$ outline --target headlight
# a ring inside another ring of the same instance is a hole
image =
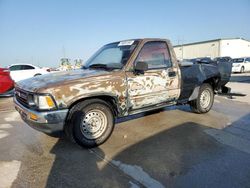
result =
[[[28,100],[29,105],[31,106],[35,106],[39,109],[44,110],[48,109],[46,110],[52,109],[56,107],[54,102],[51,96],[47,95],[38,95],[34,94],[36,95],[29,95]]]
[[[239,67],[241,65],[239,64],[233,64],[234,67]]]

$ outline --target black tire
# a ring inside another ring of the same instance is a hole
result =
[[[39,74],[35,74],[34,77],[42,75],[38,73]]]
[[[68,118],[68,123],[65,128],[66,136],[72,140],[72,136],[76,142],[81,145],[88,148],[94,147],[100,145],[106,141],[110,136],[113,131],[114,127],[114,115],[109,104],[102,100],[98,99],[90,99],[85,101],[77,103],[74,107],[70,110]],[[99,131],[94,132],[95,128]]]
[[[244,67],[242,66],[240,70],[240,73],[244,73],[245,71]]]
[[[192,111],[200,114],[209,112],[212,107],[214,100],[214,93],[213,89],[210,84],[205,83],[203,84],[202,84],[199,90],[198,98],[190,102],[190,106]],[[209,101],[206,101],[207,100]]]

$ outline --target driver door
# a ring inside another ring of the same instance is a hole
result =
[[[134,66],[137,62],[142,61],[148,64],[148,70],[143,73],[127,72],[128,98],[128,110],[135,110],[140,108],[147,107],[155,105],[172,100],[175,96],[169,93],[170,86],[174,80],[178,82],[178,76],[177,72],[173,71],[172,64],[169,51],[166,42],[161,41],[157,42],[149,42],[145,43],[143,47],[139,53],[134,63]],[[172,89],[178,89],[178,83],[175,88],[171,87]]]

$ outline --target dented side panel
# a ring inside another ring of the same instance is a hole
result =
[[[128,89],[128,109],[134,110],[137,109],[161,103],[170,101],[178,98],[180,92],[179,87],[179,82],[178,73],[175,78],[171,78],[168,76],[168,72],[175,68],[170,68],[168,69],[154,70],[150,70],[140,75],[135,75],[134,73],[130,72],[127,73]]]
[[[150,106],[164,102],[167,102],[176,99],[180,96],[181,73],[171,44],[168,40],[158,39],[145,39],[141,41],[141,42],[128,63],[125,70],[127,70],[128,94],[128,108],[133,110],[145,107]],[[150,70],[147,71],[143,74],[139,75],[135,75],[133,71],[134,67],[134,63],[136,59],[144,45],[148,42],[151,42],[158,41],[164,42],[167,44],[172,64],[172,67],[164,69]],[[176,76],[170,78],[168,72],[175,72]]]

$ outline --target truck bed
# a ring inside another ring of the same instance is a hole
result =
[[[209,63],[211,64],[203,63],[184,62],[180,64],[180,68],[182,77],[181,80],[181,94],[178,101],[182,101],[189,100],[189,98],[192,94],[195,88],[201,85],[203,82],[208,80],[217,78],[218,80],[215,85],[215,90],[219,90],[229,82],[231,75],[232,64],[227,62],[218,63]]]

